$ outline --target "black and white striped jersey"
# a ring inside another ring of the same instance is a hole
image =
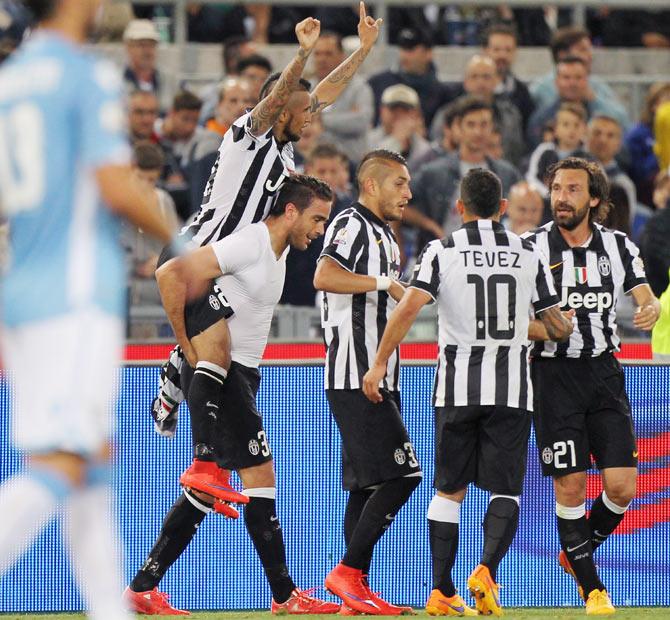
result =
[[[537,313],[559,304],[547,261],[533,245],[492,220],[480,220],[467,223],[444,239],[431,242],[424,249],[415,268],[411,286],[427,292],[438,304],[439,349],[434,391],[435,407],[450,406],[495,405],[532,410],[532,386],[530,380],[528,358],[528,327],[531,310]]]
[[[531,355],[546,357],[594,357],[606,352],[618,351],[620,342],[616,329],[616,304],[620,287],[626,294],[638,286],[647,283],[643,263],[637,247],[624,233],[607,229],[598,224],[594,224],[592,237],[584,247],[569,247],[553,221],[528,233],[523,237],[533,242],[549,261],[552,275],[561,299],[561,310],[575,309],[576,316],[573,320],[575,328],[568,342],[560,343],[548,341],[535,343]]]
[[[233,123],[225,134],[204,193],[202,205],[193,222],[181,231],[195,244],[202,246],[214,242],[249,224],[266,219],[284,178],[294,171],[293,148],[291,143],[280,145],[270,129],[260,137],[250,134],[251,112],[247,112]]]
[[[357,389],[361,387],[362,378],[372,364],[389,316],[396,303],[385,290],[356,294],[346,294],[322,293],[321,321],[327,350],[325,369],[325,389]],[[323,250],[320,257],[328,256],[350,272],[363,275],[399,277],[400,263],[400,250],[390,226],[358,202],[337,215],[326,231]],[[397,349],[388,360],[387,373],[380,386],[390,390],[397,390],[399,378],[399,355]]]

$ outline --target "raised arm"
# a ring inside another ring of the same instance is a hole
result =
[[[277,82],[269,94],[254,107],[251,113],[251,135],[259,136],[271,128],[285,107],[291,94],[298,84],[308,58],[319,36],[320,30],[320,22],[313,18],[307,18],[297,24],[295,30],[299,45],[299,50],[293,59],[282,72]]]
[[[364,376],[362,389],[367,398],[371,401],[377,403],[383,400],[379,390],[379,382],[385,377],[388,359],[398,346],[407,333],[422,307],[431,301],[431,296],[425,291],[415,288],[409,288],[401,301],[391,314],[388,321],[378,348],[374,363]]]
[[[361,1],[359,5],[359,18],[358,31],[360,42],[359,48],[354,52],[317,85],[311,96],[311,109],[312,113],[318,112],[332,104],[344,90],[367,56],[377,39],[382,22],[381,18],[376,20],[366,14],[365,3]]]

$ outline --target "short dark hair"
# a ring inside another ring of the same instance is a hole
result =
[[[502,195],[502,185],[500,180],[497,175],[487,169],[479,168],[469,170],[463,178],[460,185],[460,197],[467,211],[471,214],[483,218],[489,218],[499,212]]]
[[[590,34],[588,30],[578,27],[569,26],[556,30],[552,38],[550,44],[550,49],[554,63],[557,64],[560,54],[569,50],[574,45],[585,38],[590,38]]]
[[[174,96],[172,104],[172,110],[176,112],[181,110],[200,111],[202,107],[202,100],[193,93],[187,90],[182,90]]]
[[[236,60],[239,48],[246,44],[251,42],[251,39],[245,35],[235,35],[237,36],[232,36],[224,40],[222,50],[222,59],[224,70],[227,74],[230,65]]]
[[[556,61],[556,66],[563,64],[580,64],[587,69],[587,65],[583,58],[576,56],[571,55],[560,59]]]
[[[349,161],[347,157],[336,145],[329,143],[323,143],[315,146],[305,160],[305,165],[311,165],[316,159],[339,159],[343,164]]]
[[[356,173],[356,178],[360,187],[361,181],[360,176],[365,164],[373,160],[380,160],[384,162],[390,162],[399,164],[407,167],[407,161],[403,156],[396,152],[385,149],[377,149],[367,153],[362,159],[359,164]]]
[[[502,22],[495,22],[490,27],[485,30],[482,39],[482,44],[484,47],[488,46],[490,37],[495,34],[500,34],[513,37],[516,43],[518,43],[518,34],[515,26]]]
[[[550,167],[547,173],[546,180],[550,191],[554,180],[558,171],[565,169],[574,170],[584,170],[588,176],[588,184],[589,196],[592,198],[598,198],[599,202],[596,206],[591,208],[589,215],[589,220],[601,223],[605,221],[611,207],[609,199],[609,184],[607,176],[600,165],[592,161],[576,157],[569,157],[562,160]]]
[[[294,174],[285,179],[280,189],[276,200],[270,212],[269,216],[280,216],[285,213],[286,205],[290,203],[294,204],[301,213],[309,207],[313,199],[318,198],[323,200],[332,202],[334,195],[332,190],[328,184],[312,176],[301,174]]]
[[[236,72],[239,74],[243,72],[246,68],[254,66],[263,67],[268,73],[272,73],[273,68],[269,59],[262,55],[258,54],[252,54],[250,55],[239,59],[236,65]]]
[[[342,36],[341,34],[333,30],[325,30],[320,33],[320,38],[333,38],[336,40],[336,44],[339,51],[343,51]]]
[[[57,0],[23,0],[23,3],[33,16],[36,21],[42,21],[50,17],[56,8],[58,3]]]
[[[461,102],[458,98],[445,106],[444,111],[444,125],[451,128],[451,125],[462,117]]]
[[[263,84],[259,93],[259,100],[263,100],[270,92],[281,76],[281,72],[275,72],[269,76]],[[311,92],[311,83],[307,80],[303,78],[300,78],[296,90]]]
[[[586,108],[580,103],[572,102],[565,102],[561,103],[556,113],[556,119],[558,114],[562,112],[568,112],[574,115],[580,119],[582,123],[586,123],[588,119]]]
[[[142,170],[162,170],[165,163],[165,155],[160,147],[148,141],[140,141],[134,146],[133,153],[133,160],[136,166]]]
[[[468,114],[484,110],[489,110],[493,115],[493,107],[479,98],[473,95],[465,95],[458,98],[457,102],[460,109],[460,117],[461,119]]]

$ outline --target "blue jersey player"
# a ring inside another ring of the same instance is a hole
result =
[[[24,0],[39,24],[31,37],[3,65],[0,71],[0,204],[10,227],[10,264],[2,283],[2,354],[15,386],[14,442],[27,456],[25,468],[0,486],[0,576],[27,547],[61,503],[65,508],[67,539],[87,605],[95,617],[114,619],[128,616],[120,601],[121,583],[112,526],[107,511],[111,418],[109,407],[123,336],[125,277],[123,256],[118,241],[119,216],[127,217],[147,233],[169,242],[171,233],[161,219],[153,193],[147,193],[132,179],[120,100],[121,78],[113,66],[87,53],[82,47],[100,9],[101,0]]]

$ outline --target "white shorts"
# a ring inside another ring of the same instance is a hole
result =
[[[15,446],[22,450],[35,453],[62,451],[88,456],[97,453],[108,441],[113,429],[113,409],[116,399],[117,374],[123,340],[123,320],[94,308],[84,310],[47,320],[4,329],[2,337],[4,361],[14,387],[13,429]]]

